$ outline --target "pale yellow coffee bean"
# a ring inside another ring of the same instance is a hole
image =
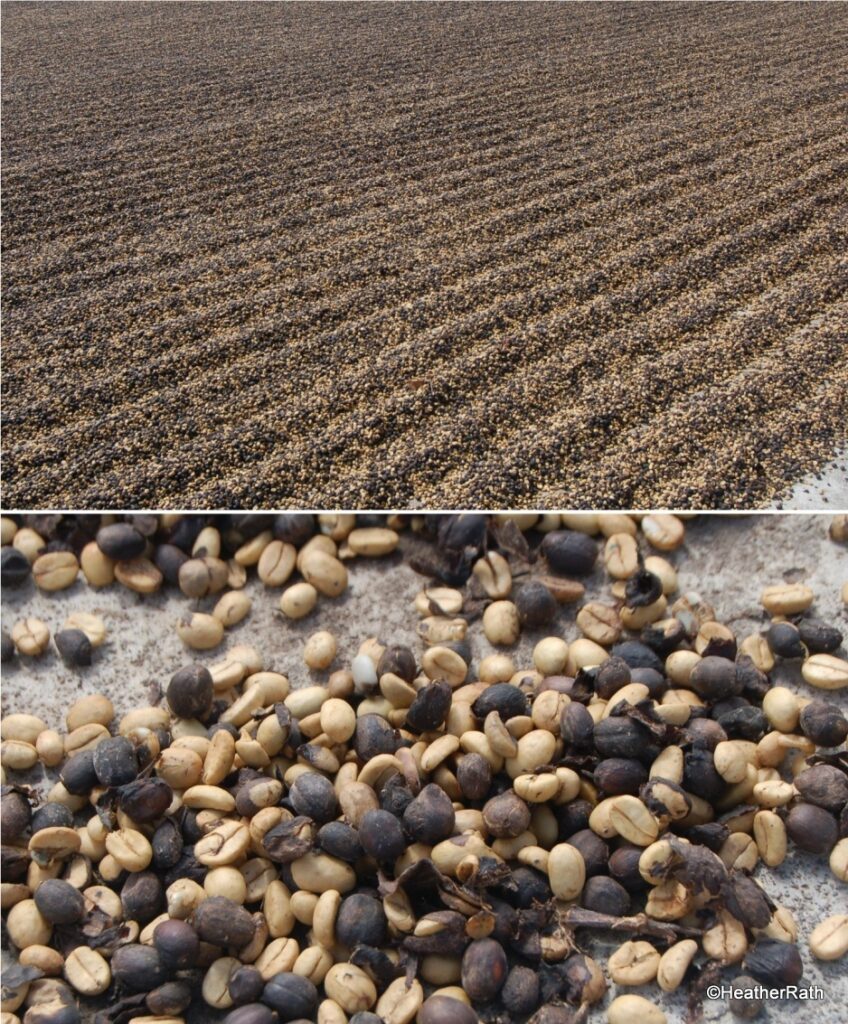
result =
[[[564,670],[567,663],[569,646],[562,638],[550,636],[540,640],[533,649],[533,664],[542,676],[560,675]],[[506,675],[506,680],[515,672],[510,659],[509,664],[513,667],[513,671]],[[481,662],[481,671],[484,666]]]
[[[6,918],[6,928],[10,940],[17,949],[22,950],[34,945],[44,946],[49,945],[52,934],[52,925],[43,917],[33,899],[24,899],[17,903],[10,909]]]
[[[99,952],[83,945],[75,948],[67,955],[64,966],[64,976],[74,989],[82,995],[91,996],[99,995],[106,991],[111,982],[111,972],[109,963]]]
[[[509,563],[506,558],[497,552],[490,552],[476,561],[472,570],[473,575],[488,597],[494,600],[502,600],[508,597],[512,589],[512,573]]]
[[[635,519],[626,513],[608,512],[597,514],[597,520],[598,528],[603,535],[608,538],[621,534],[636,538],[638,528]]]
[[[152,848],[147,838],[140,832],[134,829],[123,828],[107,834],[105,841],[107,851],[125,870],[133,872],[143,871],[148,867],[152,859]]]
[[[581,637],[572,642],[569,647],[569,657],[566,669],[566,674],[575,674],[580,668],[588,668],[602,664],[609,657],[609,653],[600,645],[585,637]]]
[[[749,760],[743,747],[737,741],[730,740],[718,742],[713,753],[714,766],[718,774],[728,783],[734,784],[740,782],[746,777]]]
[[[835,877],[841,881],[848,882],[848,837],[838,840],[833,848],[829,858],[829,865],[831,870]]]
[[[461,612],[463,605],[463,596],[461,592],[452,588],[442,587],[434,587],[419,592],[414,599],[414,606],[419,615],[423,617],[434,614],[445,615],[455,615]]]
[[[656,840],[658,835],[658,827],[657,822],[644,803],[635,796],[627,794],[615,797],[610,805],[609,816],[610,824],[621,837],[639,846],[647,846]]]
[[[192,547],[192,557],[198,558],[207,555],[215,558],[219,558],[221,553],[221,536],[219,530],[212,526],[205,526],[199,533]]]
[[[297,620],[305,617],[313,611],[317,602],[318,592],[316,588],[309,583],[301,582],[293,585],[284,591],[280,599],[280,608],[284,615],[290,619]]]
[[[395,550],[399,542],[399,536],[394,530],[383,527],[354,528],[347,536],[347,542],[351,550],[357,555],[368,557],[381,557],[389,554]]]
[[[348,701],[337,698],[331,698],[323,703],[319,712],[321,729],[333,743],[344,743],[354,734],[356,727],[356,713]]]
[[[4,546],[12,545],[15,536],[19,528],[17,522],[10,517],[4,516],[0,519],[0,543]]]
[[[242,966],[241,961],[234,957],[219,957],[208,968],[201,984],[201,994],[206,1003],[216,1009],[227,1009],[233,1005],[233,1001],[229,993],[228,987],[231,976]]]
[[[848,914],[837,914],[827,918],[814,928],[809,937],[809,945],[811,953],[819,960],[830,961],[841,959],[848,951]]]
[[[92,647],[97,648],[103,645],[107,634],[106,625],[101,617],[92,613],[81,612],[77,611],[70,614],[65,621],[63,629],[79,629],[87,636]]]
[[[424,1003],[424,992],[419,980],[412,980],[411,984],[406,978],[396,978],[387,987],[377,1001],[375,1012],[386,1024],[410,1024]],[[458,976],[453,980],[459,980]]]
[[[648,984],[656,978],[661,957],[659,952],[649,942],[638,940],[628,940],[609,955],[607,962],[608,971],[612,980],[618,985],[639,985]]]
[[[194,852],[197,860],[208,867],[217,867],[238,863],[246,853],[250,844],[250,833],[246,824],[241,821],[231,820],[224,820],[195,843]]]
[[[422,669],[428,678],[434,680],[445,680],[453,687],[457,687],[466,681],[468,666],[459,653],[447,647],[441,646],[434,646],[427,649],[422,658]]]
[[[659,556],[652,555],[644,559],[644,568],[659,578],[662,584],[662,591],[667,597],[675,593],[678,589],[678,580],[676,570],[666,559]]]
[[[114,576],[122,585],[135,592],[145,594],[154,593],[161,587],[163,580],[162,574],[156,565],[147,558],[141,557],[132,560],[114,563]]]
[[[739,653],[750,657],[757,668],[761,671],[768,673],[773,669],[775,664],[774,657],[763,634],[751,634],[745,638],[739,646]]]
[[[521,631],[521,626],[517,607],[513,602],[506,600],[498,600],[491,603],[485,610],[483,614],[483,629],[487,640],[492,644],[498,646],[508,646],[516,643]]]
[[[21,951],[18,959],[21,965],[35,968],[42,971],[48,977],[61,976],[65,960],[61,953],[48,946],[40,945],[32,945]],[[0,1024],[6,1024],[2,1017],[0,1017]]]
[[[719,959],[728,964],[736,963],[742,960],[748,947],[744,926],[726,910],[719,910],[717,924],[703,933],[702,944],[703,950],[711,958]]]
[[[737,832],[730,834],[719,850],[719,857],[728,869],[753,871],[759,859],[759,852],[757,844],[751,836],[743,832]],[[756,812],[753,821],[757,820],[758,815],[766,812]]]
[[[38,756],[36,748],[33,744],[17,740],[4,740],[0,746],[0,762],[3,768],[15,771],[25,771],[33,767],[38,762]]]
[[[665,673],[676,687],[684,687],[688,685],[692,670],[702,659],[695,651],[677,650],[668,655],[665,662]]]
[[[203,775],[204,761],[195,751],[185,748],[176,747],[172,745],[161,753],[155,764],[156,774],[169,784],[174,789],[180,790],[186,789],[199,783]]]
[[[586,871],[584,859],[576,848],[566,843],[556,844],[549,852],[548,861],[548,873],[551,889],[555,897],[562,900],[572,900],[577,898],[582,891],[586,878]]]
[[[297,887],[319,895],[327,890],[334,889],[341,893],[349,892],[356,885],[356,875],[350,865],[334,857],[321,853],[312,852],[291,863],[292,877]]]
[[[228,628],[241,622],[249,615],[252,607],[252,602],[248,595],[239,590],[231,590],[221,596],[217,602],[212,613],[213,617],[219,620],[224,628]]]
[[[764,608],[772,615],[793,615],[805,611],[812,604],[814,596],[813,591],[806,585],[799,583],[780,584],[767,587],[762,591],[760,600]]]
[[[235,799],[230,792],[217,786],[200,784],[186,789],[182,796],[183,805],[193,809],[199,809],[206,808],[227,813],[235,809]]]
[[[369,1010],[377,1002],[377,990],[370,978],[362,969],[350,963],[338,963],[329,968],[324,978],[324,987],[328,996],[339,1004],[346,1013],[352,1014]]]
[[[653,547],[663,551],[669,551],[674,550],[681,546],[685,538],[685,528],[679,518],[673,514],[663,513],[652,513],[643,517],[640,525],[644,536]]]
[[[762,702],[762,708],[765,715],[772,727],[782,732],[792,733],[798,725],[800,710],[799,697],[786,687],[774,686],[767,691]]]
[[[684,764],[684,754],[681,748],[677,746],[668,746],[662,750],[652,764],[649,773],[650,778],[661,778],[679,784],[683,782]]]
[[[33,580],[39,589],[47,591],[56,591],[68,588],[75,582],[79,569],[79,563],[73,552],[63,551],[53,551],[40,555],[32,565],[32,574]]]
[[[98,724],[107,728],[114,719],[115,711],[111,700],[103,694],[91,694],[83,697],[76,701],[68,710],[65,720],[67,729],[72,732],[81,727],[93,724]]]
[[[0,723],[0,736],[4,740],[14,740],[34,745],[39,737],[47,728],[46,723],[37,716],[23,713],[13,713],[5,715]]]
[[[320,631],[308,637],[303,652],[303,660],[309,668],[316,670],[323,670],[329,667],[336,655],[337,645],[334,635],[328,631]]]
[[[221,621],[211,615],[195,612],[184,616],[177,624],[177,633],[184,644],[191,649],[200,650],[209,650],[219,645],[223,639],[224,629]]]
[[[661,1008],[644,997],[633,994],[628,994],[616,997],[610,1004],[607,1010],[607,1019],[610,1024],[667,1024],[667,1017]]]
[[[108,738],[109,734],[107,727],[97,722],[92,722],[75,729],[66,736],[64,742],[65,752],[67,756],[94,748],[103,740]]]
[[[638,547],[635,538],[628,533],[615,533],[608,538],[604,550],[604,561],[607,571],[612,578],[622,580],[627,579],[635,573],[638,568]]]
[[[322,983],[334,960],[332,952],[316,945],[312,945],[304,949],[297,958],[291,972],[307,978],[317,986]]]
[[[828,654],[814,654],[803,662],[801,671],[804,679],[809,685],[825,690],[836,690],[848,687],[848,662],[844,659]]]
[[[252,566],[257,564],[260,560],[262,554],[266,548],[273,540],[273,535],[270,530],[266,530],[242,544],[237,550],[234,555],[234,559],[239,565],[246,566]]]
[[[304,557],[302,548],[299,563],[300,570],[306,582],[312,584],[319,592],[328,597],[338,597],[346,588],[348,584],[348,575],[347,570],[343,563],[335,556],[319,550],[312,550]]]
[[[753,788],[753,797],[758,806],[768,809],[785,806],[796,796],[795,786],[780,779],[756,783]]]
[[[95,541],[90,541],[83,549],[80,555],[80,566],[88,584],[92,587],[100,587],[107,586],[113,583],[115,579],[115,561],[101,551]]]
[[[287,582],[295,568],[297,552],[293,544],[279,540],[272,540],[263,550],[257,565],[257,573],[261,581],[268,587],[277,587],[282,586]]]
[[[680,986],[691,963],[698,950],[698,943],[692,939],[684,939],[670,946],[661,956],[656,976],[659,987],[665,992],[670,992],[675,990]]]
[[[39,619],[31,617],[17,621],[13,626],[10,635],[16,648],[20,654],[36,657],[43,653],[49,644],[50,632],[46,624]]]
[[[615,608],[598,602],[588,602],[577,612],[576,621],[585,637],[603,646],[609,646],[617,642],[621,635],[622,629],[622,620]]]
[[[64,742],[58,732],[47,729],[39,735],[35,743],[36,750],[39,760],[47,767],[57,767],[64,759]]]
[[[16,531],[13,541],[13,547],[24,555],[32,565],[40,555],[46,551],[46,543],[41,535],[29,527],[22,527]]]

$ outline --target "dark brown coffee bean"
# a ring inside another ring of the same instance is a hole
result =
[[[585,576],[591,573],[598,556],[598,545],[592,538],[585,534],[575,531],[561,530],[547,533],[541,545],[541,551],[553,573],[568,576]]]
[[[664,673],[664,663],[652,649],[640,641],[632,640],[625,640],[613,646],[610,651],[611,656],[623,659],[631,668],[651,668],[661,673]]]
[[[829,853],[838,840],[838,827],[836,819],[825,809],[809,803],[799,803],[792,808],[786,818],[785,824],[788,835],[796,845],[810,853],[820,854]]]
[[[479,1024],[479,1018],[472,1008],[459,1000],[442,995],[432,995],[424,1002],[417,1018],[419,1024]]]
[[[702,659],[693,668],[689,678],[689,685],[700,697],[709,702],[719,701],[741,693],[742,687],[737,677],[736,664],[732,661],[720,657],[710,656]]]
[[[131,992],[146,992],[164,983],[167,979],[169,971],[156,948],[139,944],[127,944],[118,948],[114,953],[111,960],[112,977],[121,986]]]
[[[469,800],[482,800],[488,795],[492,778],[491,767],[486,759],[480,754],[471,753],[460,758],[457,765],[456,774],[458,784],[465,798]]]
[[[12,789],[4,788],[0,810],[0,828],[4,841],[11,842],[21,838],[29,828],[33,819],[31,805],[24,795]]]
[[[100,528],[97,532],[95,539],[98,547],[105,555],[117,561],[128,561],[143,555],[146,549],[146,539],[131,525],[127,523],[117,523]]]
[[[502,946],[494,939],[487,938],[471,941],[462,957],[462,987],[473,1001],[488,1002],[496,996],[505,982],[508,969],[507,959]]]
[[[147,924],[164,909],[165,901],[164,890],[161,880],[155,872],[147,870],[130,874],[121,890],[121,899],[125,919],[134,920],[143,925]]]
[[[612,656],[599,666],[594,678],[594,685],[596,693],[605,700],[609,699],[624,686],[631,682],[631,668],[622,657]]]
[[[311,851],[315,843],[316,831],[315,824],[310,817],[299,816],[284,821],[270,829],[263,838],[262,843],[267,857],[277,863],[288,864],[298,859]]]
[[[280,1017],[269,1007],[262,1003],[253,1003],[233,1009],[224,1019],[223,1024],[276,1024]]]
[[[45,879],[34,892],[34,899],[36,906],[43,917],[54,924],[63,925],[74,924],[82,919],[85,908],[84,899],[81,893],[72,885],[68,882],[60,879]]]
[[[357,717],[354,745],[357,754],[362,761],[366,762],[383,753],[394,754],[401,744],[401,738],[397,730],[390,725],[384,718],[375,714],[368,714]]]
[[[809,704],[802,708],[799,721],[802,732],[811,739],[819,746],[828,747],[836,747],[842,744],[848,736],[848,720],[839,707],[823,700],[812,700]]]
[[[638,892],[644,890],[648,884],[643,878],[639,870],[639,861],[644,848],[628,845],[617,848],[610,856],[608,869],[611,877],[620,882],[625,889],[630,892]]]
[[[490,834],[498,838],[508,838],[515,837],[526,831],[530,823],[530,811],[527,803],[523,800],[512,790],[507,791],[489,800],[483,807],[483,819]]]
[[[732,995],[728,1001],[728,1007],[734,1015],[744,1020],[754,1020],[763,1010],[763,1000],[753,995],[754,991],[760,987],[760,983],[753,977],[746,975],[739,975],[731,982],[732,990],[738,994]]]
[[[794,782],[796,788],[805,802],[819,806],[835,814],[839,813],[848,800],[848,775],[834,766],[822,764],[805,769],[795,777]]]
[[[587,909],[612,916],[626,916],[630,909],[630,895],[621,883],[610,877],[602,875],[597,875],[587,879],[580,897],[581,905]]]
[[[539,628],[551,622],[555,617],[559,608],[558,603],[549,589],[542,583],[538,581],[531,581],[520,586],[514,596],[514,600],[521,623],[531,629]]]
[[[819,620],[803,618],[799,621],[797,625],[801,641],[807,648],[811,654],[822,653],[833,653],[839,648],[843,640],[843,633],[837,628]]]
[[[638,794],[640,787],[648,780],[648,769],[639,761],[634,759],[620,758],[608,758],[601,761],[594,770],[593,777],[595,783],[605,796],[624,794]]]
[[[284,971],[272,977],[265,986],[262,995],[262,1002],[269,1006],[277,1012],[281,1024],[287,1024],[300,1018],[311,1020],[316,1012],[318,1001],[318,994],[314,984],[308,978]]]
[[[160,923],[153,932],[153,943],[165,963],[173,965],[174,969],[181,970],[193,967],[197,958],[200,940],[196,931],[188,922],[174,919]]]
[[[432,846],[453,834],[456,814],[450,799],[441,787],[435,784],[428,784],[407,806],[403,813],[403,824],[411,839]]]
[[[167,688],[166,697],[173,714],[180,718],[204,720],[211,712],[214,692],[212,675],[203,665],[193,664],[180,669],[172,676]]]
[[[569,747],[578,750],[585,750],[592,749],[595,723],[591,715],[582,704],[572,701],[563,708],[560,718],[560,730],[562,738]]]
[[[603,839],[590,829],[582,829],[569,836],[567,842],[578,850],[583,858],[587,877],[594,875],[607,873],[610,854],[608,845]]]
[[[184,845],[182,836],[178,826],[173,820],[167,819],[156,830],[151,841],[153,852],[153,867],[163,873],[177,864],[182,854]]]
[[[726,908],[740,922],[750,929],[767,927],[772,915],[771,905],[759,885],[749,876],[733,871],[722,891]]]
[[[225,897],[209,897],[201,903],[194,914],[194,927],[200,939],[215,945],[237,949],[243,947],[254,937],[255,923],[249,912],[232,900]]]
[[[261,997],[265,984],[262,974],[257,968],[251,965],[246,965],[234,971],[228,982],[228,992],[235,1005],[240,1005],[252,1003]]]
[[[362,849],[357,830],[345,822],[339,821],[332,821],[322,826],[317,833],[317,843],[325,853],[350,863],[354,863],[364,854]]]
[[[765,633],[767,643],[773,654],[785,659],[800,659],[806,657],[808,651],[802,641],[798,628],[792,622],[773,622]]]
[[[377,665],[377,672],[378,678],[390,673],[399,677],[409,683],[414,680],[417,670],[416,659],[410,648],[402,645],[389,645],[385,649]]]
[[[381,809],[367,811],[362,818],[359,829],[359,836],[363,849],[381,865],[390,864],[400,856],[406,848],[406,842],[400,822],[393,814]]]
[[[482,721],[493,711],[497,712],[504,722],[514,717],[527,714],[528,708],[527,698],[521,689],[509,683],[496,683],[487,687],[472,705],[472,710],[475,716]]]
[[[338,813],[338,802],[332,781],[317,772],[308,771],[298,776],[290,788],[289,796],[292,806],[298,815],[308,817],[320,824],[335,818]]]
[[[177,980],[167,982],[150,991],[145,999],[145,1004],[152,1014],[166,1017],[180,1015],[189,1005],[192,998],[192,990],[189,982]]]
[[[530,1014],[539,1006],[540,992],[539,978],[537,972],[528,967],[517,965],[511,968],[501,992],[501,1000],[506,1010],[514,1016],[525,1016]]]
[[[173,586],[179,586],[179,573],[182,566],[189,559],[188,555],[175,545],[167,544],[161,544],[156,549],[154,557],[154,563],[161,573],[166,582]]]
[[[803,975],[803,967],[799,951],[793,943],[787,943],[775,940],[766,940],[760,939],[746,954],[744,964],[747,971],[754,977],[764,984],[780,987],[796,984]]]
[[[85,667],[92,664],[92,646],[88,636],[81,629],[62,629],[54,637],[57,649],[64,663],[70,667]]]
[[[173,790],[163,779],[152,777],[132,782],[120,788],[119,804],[122,811],[139,824],[148,824],[161,818],[168,809],[173,798]]]
[[[31,575],[31,565],[24,553],[11,546],[4,546],[0,555],[0,582],[4,588],[14,588],[22,585]]]
[[[437,730],[444,722],[450,709],[452,698],[452,687],[445,681],[435,681],[421,688],[407,711],[405,726],[417,732],[425,732]]]
[[[77,795],[87,795],[98,783],[98,778],[94,768],[94,751],[90,749],[73,755],[67,760],[60,770],[59,776],[61,781],[70,794]]]
[[[101,741],[94,750],[93,765],[98,781],[101,785],[109,787],[121,786],[134,781],[138,773],[138,763],[135,749],[131,741],[122,736],[115,736]]]
[[[336,918],[336,937],[341,944],[352,949],[359,945],[381,947],[385,941],[387,922],[381,901],[366,893],[356,893],[343,898]]]

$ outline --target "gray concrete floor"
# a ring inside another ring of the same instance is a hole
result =
[[[848,509],[848,445],[839,450],[835,458],[824,466],[817,472],[801,479],[781,497],[776,499],[771,506],[776,509],[809,511],[826,509],[836,511]]]
[[[6,590],[2,598],[2,623],[7,631],[24,614],[42,617],[55,634],[71,610],[94,611],[104,618],[110,634],[91,667],[77,671],[66,668],[52,651],[39,659],[21,659],[3,671],[2,712],[29,711],[41,716],[53,727],[62,727],[64,709],[83,693],[107,692],[120,712],[155,699],[175,669],[188,661],[214,662],[234,643],[252,643],[265,655],[266,667],[286,673],[294,686],[323,681],[328,673],[310,673],[301,660],[305,638],[319,628],[333,631],[340,645],[333,669],[347,664],[364,638],[372,636],[422,649],[412,599],[424,582],[395,555],[381,561],[360,561],[351,566],[349,591],[338,601],[322,600],[316,612],[299,623],[289,623],[277,610],[279,591],[268,591],[254,579],[247,587],[255,602],[249,618],[229,632],[221,648],[209,653],[186,652],[175,632],[175,623],[189,602],[173,592],[143,598],[116,586],[97,592],[80,583],[59,594],[41,594],[30,584],[18,591]],[[796,514],[744,516],[703,515],[688,523],[686,544],[670,557],[678,568],[681,591],[697,589],[740,638],[763,626],[765,619],[758,601],[763,586],[787,580],[803,580],[816,591],[815,613],[848,632],[848,616],[840,598],[840,587],[848,577],[848,551],[827,538],[828,516]],[[799,924],[805,983],[824,988],[822,1001],[804,1003],[786,1001],[769,1004],[766,1018],[778,1023],[815,1018],[822,1024],[844,1024],[848,1017],[848,963],[823,964],[810,956],[805,937],[822,918],[848,907],[848,889],[833,877],[824,859],[793,851],[778,871],[758,870],[758,877],[775,900],[791,909]],[[655,985],[633,990],[662,1002],[671,1023],[684,1020],[685,996],[663,996]],[[567,607],[543,634],[557,633],[570,640],[576,637],[575,607]],[[518,667],[531,665],[530,652],[542,633],[524,635],[514,655]],[[730,1024],[732,1020],[722,999],[705,1004],[705,1019]],[[468,630],[476,660],[491,652],[478,622]],[[809,696],[814,694],[795,671],[781,670],[779,681]],[[588,596],[609,594],[606,574],[599,570],[587,582]],[[586,949],[600,951],[609,944],[587,937]],[[848,706],[848,691],[829,698]]]

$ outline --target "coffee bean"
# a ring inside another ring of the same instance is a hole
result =
[[[479,1024],[479,1018],[470,1006],[457,999],[435,993],[424,1002],[417,1019],[419,1024]]]
[[[556,615],[559,607],[557,601],[546,586],[538,581],[531,581],[522,585],[517,591],[514,599],[520,621],[525,626],[532,629],[538,628],[551,622]]]
[[[504,722],[514,717],[527,714],[527,697],[520,689],[509,683],[501,683],[487,687],[471,706],[474,714],[479,720],[484,720],[490,712],[496,711]]]
[[[520,798],[512,789],[507,791],[489,800],[483,807],[483,819],[490,834],[499,838],[506,838],[518,836],[528,828],[531,818],[530,811],[525,801]]]
[[[213,698],[213,679],[208,669],[201,665],[191,665],[180,669],[172,677],[167,687],[166,696],[172,712],[179,717],[189,719],[205,719],[211,710]]]
[[[112,978],[129,992],[146,992],[164,983],[167,979],[169,970],[156,949],[150,946],[135,944],[127,944],[118,948],[114,953],[111,960]]]
[[[797,984],[804,973],[800,953],[794,944],[767,939],[759,939],[748,952],[743,965],[751,975],[764,984],[779,987]]]
[[[223,1024],[276,1024],[279,1018],[272,1008],[261,1003],[251,1003],[232,1010],[224,1019]]]
[[[366,812],[361,821],[359,829],[360,841],[366,853],[373,857],[380,864],[390,864],[404,852],[406,844],[401,825],[395,816],[385,810],[372,810]]]
[[[473,1001],[487,1002],[494,998],[505,983],[508,969],[507,959],[502,946],[494,939],[487,938],[471,941],[462,958],[462,986]]]
[[[14,588],[22,585],[31,576],[31,564],[27,557],[20,551],[10,546],[4,546],[0,555],[0,581],[3,587]]]
[[[240,948],[246,945],[253,936],[255,928],[254,922],[249,912],[227,897],[210,897],[200,904],[194,915],[194,928],[200,940],[224,947]]]
[[[131,742],[122,736],[102,740],[94,749],[93,766],[99,783],[104,786],[120,786],[132,782],[138,773],[138,764],[135,750]]]
[[[321,774],[309,771],[299,775],[289,790],[289,798],[296,812],[317,822],[324,823],[335,817],[338,812],[338,803],[335,791],[331,782]]]
[[[848,720],[837,706],[821,700],[813,700],[800,710],[799,724],[803,733],[819,746],[830,747],[839,746],[848,736]]]
[[[837,814],[848,801],[848,776],[834,766],[822,764],[807,768],[795,777],[794,782],[795,787],[805,801],[810,804],[814,804],[831,812]]]
[[[455,812],[449,797],[437,784],[427,784],[421,791],[407,806],[403,813],[403,825],[412,840],[430,845],[434,845],[453,834],[455,821]]]
[[[838,828],[836,818],[825,809],[809,803],[798,803],[790,811],[785,822],[787,832],[794,843],[802,849],[811,853],[820,854],[828,853],[834,846],[838,838]]]
[[[407,711],[405,727],[420,732],[434,731],[439,728],[444,722],[450,709],[452,698],[452,689],[446,681],[436,681],[426,685],[420,689]]]
[[[596,912],[613,916],[626,916],[630,909],[630,896],[624,886],[612,878],[600,875],[588,878],[580,898],[583,907]]]
[[[318,995],[315,985],[307,978],[296,974],[283,972],[276,975],[267,982],[262,993],[262,1002],[276,1011],[281,1024],[294,1021],[299,1018],[312,1019],[318,1004]]]
[[[76,923],[81,920],[85,909],[83,895],[68,882],[58,878],[52,879],[48,878],[41,883],[35,891],[34,896],[35,905],[44,918],[54,924],[65,925]]]
[[[733,980],[732,985],[733,994],[728,1001],[728,1007],[734,1015],[744,1020],[754,1020],[763,1010],[763,1000],[754,994],[757,989],[761,987],[756,979],[748,975],[739,975]]]

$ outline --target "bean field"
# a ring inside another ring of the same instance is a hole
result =
[[[848,6],[840,4],[8,4],[3,5],[3,485],[5,506],[646,507],[655,505],[742,507],[770,502],[791,482],[827,461],[848,438]]]

